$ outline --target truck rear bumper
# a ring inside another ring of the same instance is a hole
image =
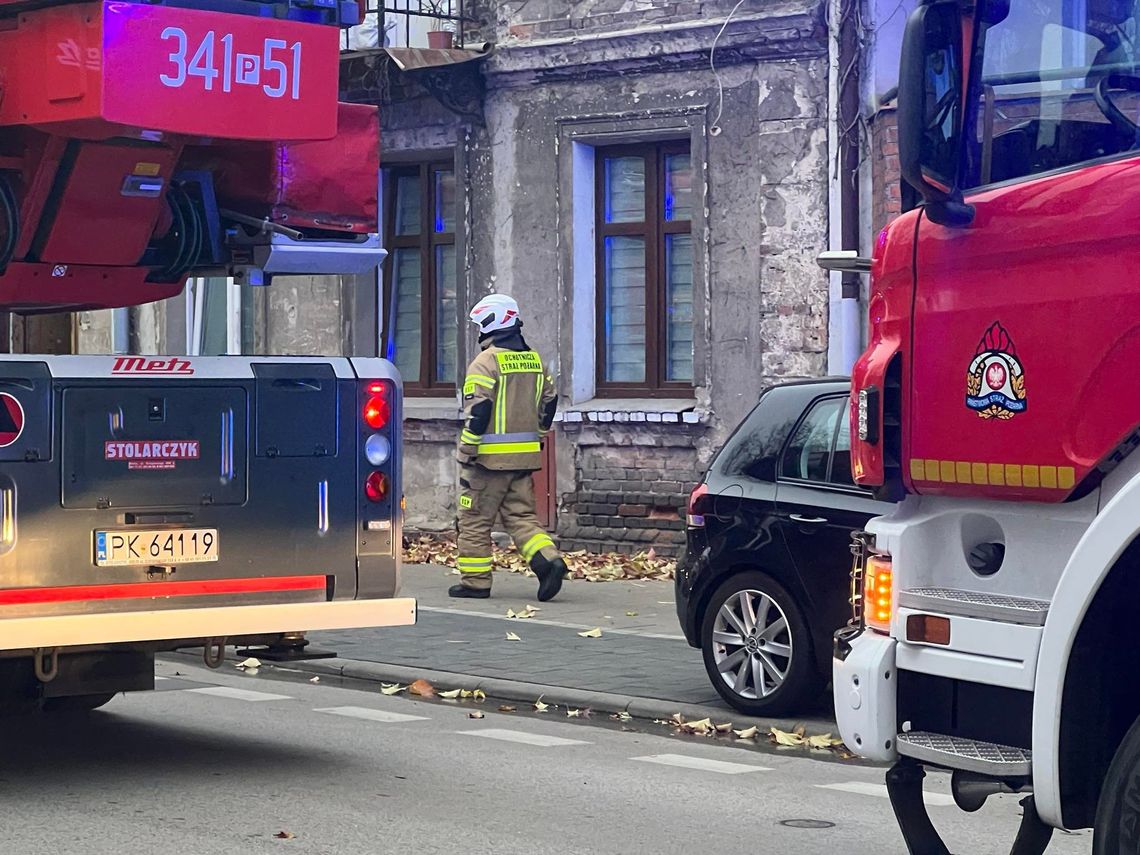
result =
[[[261,605],[205,607],[180,609],[31,617],[0,619],[0,651],[193,639],[217,639],[291,632],[415,625],[418,605],[413,597],[383,599]]]

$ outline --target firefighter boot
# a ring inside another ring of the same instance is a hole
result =
[[[484,599],[489,598],[491,592],[490,588],[474,588],[459,584],[449,588],[448,593],[451,598],[477,598]]]
[[[539,580],[539,588],[537,597],[540,602],[547,602],[557,595],[561,588],[564,576],[568,573],[568,569],[563,559],[559,556],[549,561],[539,553],[532,558],[530,565]]]

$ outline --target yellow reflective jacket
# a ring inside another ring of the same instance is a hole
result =
[[[459,440],[458,458],[461,463],[475,463],[489,470],[535,471],[541,468],[541,440],[550,429],[555,409],[556,393],[552,379],[544,369],[539,353],[531,350],[511,350],[490,344],[469,364],[463,384],[465,424]]]

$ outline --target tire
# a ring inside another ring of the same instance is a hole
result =
[[[726,702],[740,712],[755,716],[769,716],[793,713],[818,696],[825,682],[815,668],[811,639],[806,620],[799,605],[783,586],[761,571],[747,571],[732,577],[721,584],[710,598],[701,622],[700,642],[705,666],[712,685]],[[766,602],[770,604],[766,609],[767,632],[750,638],[739,629],[751,630],[744,616],[742,596],[747,596],[756,621],[766,619],[759,613]],[[740,644],[729,643],[730,635],[742,640]],[[759,675],[761,690],[757,691],[756,680]]]
[[[42,708],[45,713],[86,713],[103,706],[114,698],[115,693],[106,693],[69,696],[44,699]]]
[[[1094,823],[1093,855],[1132,855],[1140,851],[1140,719],[1136,720],[1125,736],[1112,760],[1103,784]]]

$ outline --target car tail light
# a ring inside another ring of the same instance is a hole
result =
[[[871,555],[867,561],[863,581],[863,606],[865,623],[870,627],[884,633],[889,632],[892,612],[892,566],[890,557],[886,555]]]
[[[385,499],[388,493],[389,485],[387,476],[383,473],[378,471],[373,471],[367,478],[364,485],[365,493],[368,499],[373,502],[380,502]]]
[[[362,416],[366,425],[374,430],[380,430],[386,426],[389,420],[391,411],[387,396],[386,387],[380,383],[373,383],[368,386],[369,397],[363,409]]]
[[[690,527],[703,527],[705,523],[703,514],[699,513],[700,500],[709,494],[709,490],[706,483],[700,483],[691,492],[687,509],[687,522]]]

